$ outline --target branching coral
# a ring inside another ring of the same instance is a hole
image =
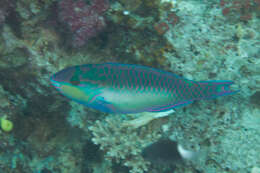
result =
[[[142,173],[148,170],[149,162],[144,160],[141,155],[141,152],[144,147],[160,138],[160,136],[157,131],[150,133],[144,128],[138,129],[131,127],[122,126],[123,120],[118,117],[108,117],[103,121],[96,121],[94,125],[89,128],[92,132],[94,136],[92,140],[95,144],[99,144],[101,149],[106,152],[105,158],[109,160],[114,160],[118,163],[121,162],[126,166],[131,168],[131,173]]]

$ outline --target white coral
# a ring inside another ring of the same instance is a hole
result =
[[[93,136],[92,140],[95,144],[99,144],[101,149],[106,152],[105,158],[110,160],[114,160],[119,163],[120,161],[126,166],[131,168],[131,173],[142,173],[148,169],[149,162],[144,160],[141,155],[142,150],[144,147],[160,138],[158,131],[156,132],[148,133],[146,129],[144,128],[137,129],[130,126],[130,127],[123,126],[123,120],[118,116],[111,115],[102,121],[96,121],[94,125],[88,128],[92,131]]]

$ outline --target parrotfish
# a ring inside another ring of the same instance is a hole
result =
[[[230,85],[234,82],[226,80],[212,81],[198,81],[189,80],[169,72],[145,66],[124,64],[112,63],[104,63],[102,64],[88,64],[69,67],[62,70],[54,74],[50,78],[52,85],[65,96],[79,103],[106,113],[129,113],[152,112],[160,112],[187,105],[197,100],[208,99],[212,99],[221,96],[230,95],[236,92],[230,89]]]

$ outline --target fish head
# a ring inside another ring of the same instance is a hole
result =
[[[83,66],[74,66],[66,68],[56,73],[50,77],[50,80],[53,86],[58,89],[63,85],[65,84],[68,85],[75,86],[79,87],[91,84],[97,84],[99,79],[98,77],[99,73],[96,69],[94,64],[87,64]]]
[[[50,77],[50,80],[53,86],[58,89],[60,87],[64,84],[77,85],[80,83],[79,78],[79,73],[77,73],[77,69],[74,67],[68,67],[70,68],[66,68],[56,73]]]
[[[82,93],[81,87],[80,82],[81,84],[80,78],[80,74],[78,71],[76,66],[72,67],[69,67],[62,70],[56,73],[50,77],[50,80],[53,86],[59,91],[63,94],[71,98],[78,97],[78,95],[82,95],[85,93]]]
[[[64,95],[75,101],[80,102],[82,102],[86,103],[90,101],[93,96],[93,95],[97,93],[92,91],[96,89],[94,88],[92,83],[90,83],[87,77],[89,72],[91,75],[91,69],[87,66],[83,67],[77,66],[72,66],[74,67],[69,67],[62,70],[56,73],[50,77],[50,80],[53,86],[60,92]]]

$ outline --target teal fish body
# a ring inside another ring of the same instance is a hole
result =
[[[234,83],[231,81],[202,81],[198,82],[186,79],[169,72],[164,71],[144,66],[133,65],[112,63],[106,63],[102,64],[89,64],[69,67],[60,71],[53,75],[50,79],[54,87],[60,91],[64,95],[77,102],[89,107],[108,113],[128,113],[151,112],[159,112],[186,105],[191,103],[196,100],[217,98],[216,97],[233,94],[235,91],[230,90],[229,86]]]

